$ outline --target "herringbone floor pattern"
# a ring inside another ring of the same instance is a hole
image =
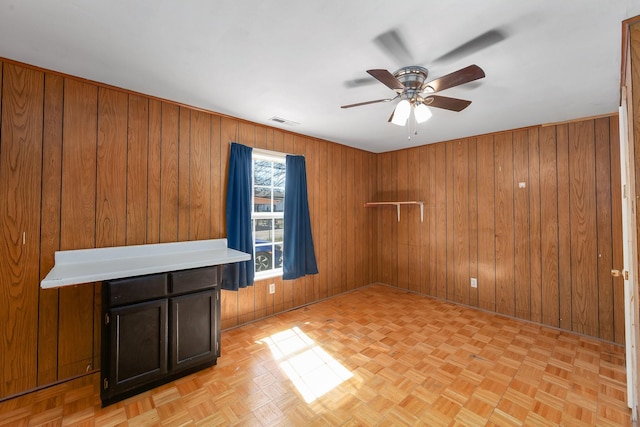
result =
[[[385,286],[375,285],[222,333],[222,354],[218,365],[105,408],[99,402],[99,378],[96,374],[0,403],[0,426],[40,425],[135,426],[155,425],[332,426],[396,426],[411,425],[440,426],[529,425],[533,426],[630,425],[630,413],[625,404],[624,348],[597,340],[427,298]]]

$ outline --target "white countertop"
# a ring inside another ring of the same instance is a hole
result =
[[[41,288],[52,288],[148,274],[239,262],[251,259],[250,254],[227,248],[227,239],[207,240],[154,244],[62,251],[56,251],[54,267],[41,282]]]

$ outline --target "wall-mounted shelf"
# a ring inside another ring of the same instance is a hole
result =
[[[368,202],[363,205],[366,207],[373,207],[387,205],[395,205],[397,209],[397,213],[398,223],[400,220],[400,205],[420,205],[420,214],[421,222],[423,222],[424,210],[424,202],[420,201],[390,201],[388,202]]]

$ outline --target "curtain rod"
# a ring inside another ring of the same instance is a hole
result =
[[[293,154],[284,152],[280,152],[276,151],[253,147],[249,146],[254,152],[265,155],[277,157],[281,157],[289,155],[290,156],[300,156],[305,157],[304,155],[300,154]],[[242,145],[245,145],[234,141],[230,141],[229,144],[230,145],[234,143]]]

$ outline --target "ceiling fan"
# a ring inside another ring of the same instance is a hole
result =
[[[456,111],[461,111],[469,105],[471,101],[435,95],[435,93],[485,77],[484,71],[476,65],[469,66],[434,80],[427,82],[428,71],[425,67],[414,65],[401,67],[393,74],[384,69],[375,69],[366,71],[373,77],[356,79],[345,82],[346,87],[357,87],[377,81],[381,82],[396,92],[396,97],[345,105],[341,108],[348,108],[382,102],[388,102],[400,99],[389,120],[393,124],[405,125],[412,112],[417,123],[422,123],[430,118],[431,112],[427,106]],[[493,28],[479,35],[430,61],[431,64],[457,60],[499,43],[507,37],[507,30],[500,28]],[[392,29],[381,34],[375,38],[374,42],[396,62],[402,64],[415,62],[422,63],[426,61],[415,61],[398,29]]]
[[[484,71],[478,65],[471,65],[431,81],[427,82],[428,70],[420,66],[404,66],[392,74],[388,70],[382,69],[366,70],[370,75],[397,93],[395,97],[362,102],[353,104],[344,105],[340,108],[349,108],[376,103],[393,101],[399,98],[400,102],[396,106],[388,121],[403,127],[413,111],[416,123],[421,123],[431,118],[431,113],[427,106],[445,109],[458,112],[470,105],[471,101],[437,95],[435,93],[485,77]]]

